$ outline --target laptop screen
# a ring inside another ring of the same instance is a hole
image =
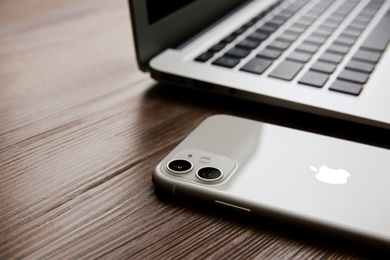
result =
[[[200,31],[245,2],[253,0],[170,0],[166,1],[158,0],[129,0],[136,53],[139,66],[142,70],[147,71],[149,66],[149,60],[157,54],[190,38]]]
[[[198,0],[172,0],[168,1],[154,0],[146,0],[148,17],[149,24],[152,24],[171,14],[180,9],[184,7],[190,3],[197,1]]]

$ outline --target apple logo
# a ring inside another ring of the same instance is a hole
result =
[[[316,179],[322,182],[330,184],[343,184],[347,183],[347,180],[350,175],[350,173],[343,169],[332,169],[324,165],[318,169],[314,166],[310,166],[310,169],[316,172]]]

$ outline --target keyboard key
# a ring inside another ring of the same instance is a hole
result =
[[[340,35],[335,41],[335,43],[339,44],[343,44],[348,46],[352,46],[354,43],[356,39],[353,37],[349,37],[345,35]]]
[[[333,29],[334,31],[338,26],[338,24],[333,23],[329,22],[324,22],[322,25],[326,26]]]
[[[304,66],[300,63],[299,63],[291,61],[284,61],[278,65],[269,75],[271,77],[277,78],[279,79],[291,81],[298,73],[302,68]]]
[[[263,17],[267,15],[268,14],[264,11],[262,12],[255,17],[253,19],[257,21],[262,20],[260,19],[265,18]]]
[[[344,35],[346,35],[354,37],[359,37],[361,33],[361,31],[351,30],[348,29],[348,26],[343,32]]]
[[[384,51],[386,48],[390,40],[390,10],[388,10],[375,27],[371,32],[362,45],[362,48],[365,48],[380,51]]]
[[[276,23],[275,24],[272,20],[270,21],[265,23],[264,26],[275,28],[275,30],[280,27],[280,24]]]
[[[288,60],[292,60],[300,62],[305,63],[310,60],[311,56],[311,54],[297,51],[292,52],[287,58]]]
[[[367,15],[363,15],[359,14],[356,18],[356,20],[367,22],[370,22],[372,18],[371,16]]]
[[[311,25],[300,23],[301,22],[296,22],[291,26],[295,27],[299,27],[304,29],[305,30]]]
[[[369,61],[367,62],[377,63],[379,60],[381,56],[381,54],[376,52],[365,50],[358,50],[353,56],[352,58],[358,60]]]
[[[364,29],[365,28],[358,28],[352,25],[348,25],[350,26],[347,26],[345,30],[348,30],[353,31],[357,33],[357,32],[362,33]]]
[[[323,23],[325,25],[330,25],[330,27],[336,26],[334,27],[337,27],[340,23],[342,21],[337,19],[331,18],[330,17],[326,19]]]
[[[242,26],[242,27],[247,29],[253,26],[257,21],[254,19],[253,19],[249,21]]]
[[[279,27],[284,24],[286,20],[285,19],[281,19],[277,17],[273,17],[270,22],[275,25]]]
[[[238,36],[244,33],[247,29],[248,28],[242,27],[233,32],[233,35]]]
[[[340,63],[343,58],[343,55],[336,54],[328,52],[326,52],[321,56],[320,56],[319,60],[320,60],[333,63],[337,64]]]
[[[300,21],[304,23],[308,23],[310,24],[314,22],[317,18],[317,16],[314,16],[306,15],[302,17],[301,16]]]
[[[339,17],[341,19],[345,19],[345,16],[346,18],[348,14],[349,13],[342,10],[336,10],[332,15],[332,17]]]
[[[336,12],[340,13],[341,14],[345,14],[347,16],[350,11],[351,7],[347,8],[349,7],[345,5],[346,3],[346,1],[343,5],[339,6]]]
[[[298,23],[308,25],[306,26],[310,26],[312,23],[313,22],[309,20],[311,19],[305,19],[304,17],[300,17],[297,21]]]
[[[211,58],[211,57],[215,54],[211,52],[207,52],[202,54],[196,58],[194,59],[197,61],[201,62],[205,62]]]
[[[367,6],[362,10],[361,14],[366,15],[368,15],[372,17],[376,14],[377,10],[377,8],[370,8]]]
[[[225,55],[230,56],[241,59],[247,56],[250,52],[250,50],[236,47],[232,49],[225,53]]]
[[[322,38],[326,41],[329,36],[328,34],[324,34],[320,32],[313,32],[312,35],[313,36],[317,37]]]
[[[254,41],[249,39],[246,39],[237,44],[237,48],[238,47],[249,49],[254,49],[259,46],[260,43],[258,41]]]
[[[335,12],[336,13],[332,13],[332,14],[329,18],[340,21],[343,21],[345,19],[346,15],[341,13]]]
[[[367,22],[356,19],[355,19],[349,24],[355,27],[364,29],[368,23]]]
[[[334,28],[326,26],[327,25],[323,25],[319,26],[315,32],[320,32],[322,34],[328,35],[332,34],[332,33],[334,30]]]
[[[240,60],[239,59],[223,56],[214,61],[212,64],[229,68],[233,68],[234,67],[238,64]]]
[[[276,23],[280,22],[285,23],[290,17],[282,15],[275,15],[273,19],[271,20],[275,23]],[[274,21],[279,21],[277,22]]]
[[[259,42],[261,42],[268,38],[269,34],[267,34],[259,32],[255,31],[257,32],[255,32],[248,36],[249,39]]]
[[[259,32],[271,33],[276,31],[278,28],[278,26],[274,24],[268,23],[265,24],[258,29]]]
[[[281,1],[279,1],[275,3],[268,8],[268,11],[272,11],[274,9],[278,6],[280,5]]]
[[[326,62],[316,61],[318,62],[314,63],[310,69],[310,70],[322,72],[328,74],[329,74],[333,73],[337,66],[335,64]]]
[[[359,36],[356,36],[346,33],[345,34],[344,32],[340,34],[340,37],[349,38],[353,39],[355,42],[356,40]]]
[[[286,50],[290,45],[291,44],[287,42],[279,41],[276,40],[272,42],[266,47],[269,48],[270,48],[282,50]]]
[[[286,14],[281,12],[278,13],[280,14],[278,14],[274,17],[282,18],[280,19],[285,19],[287,21],[290,17],[291,19],[291,15]]]
[[[209,49],[209,52],[218,52],[222,50],[222,49],[227,45],[223,43],[219,43],[215,45]]]
[[[303,42],[303,43],[299,45],[296,49],[297,50],[313,54],[314,53],[319,49],[319,45],[315,44],[312,44],[307,42]]]
[[[244,66],[239,70],[257,74],[262,74],[272,63],[272,61],[268,59],[265,59],[256,57],[250,61]]]
[[[333,44],[328,47],[327,51],[342,54],[344,55],[345,54],[349,51],[350,47],[345,45]]]
[[[267,48],[263,50],[258,53],[257,56],[260,57],[270,59],[276,59],[283,53],[279,50],[271,49],[267,49]]]
[[[346,81],[338,80],[336,80],[331,86],[329,89],[333,91],[341,92],[344,93],[354,95],[356,96],[360,94],[363,88],[363,85]]]
[[[288,30],[297,34],[302,34],[305,30],[306,28],[305,27],[293,26],[295,25],[291,26],[288,28]]]
[[[304,74],[304,75],[298,82],[302,84],[308,85],[320,88],[322,88],[325,84],[328,79],[329,76],[326,74],[321,73],[312,71],[309,71]]]
[[[321,1],[317,3],[316,6],[317,7],[323,9],[321,10],[326,10],[332,3],[332,1]]]
[[[295,32],[296,31],[294,31],[287,29],[286,29],[283,34],[283,35],[286,34],[292,35],[296,37],[297,38],[298,38],[300,34]]]
[[[364,84],[366,83],[370,75],[364,72],[358,72],[347,69],[344,69],[340,74],[338,77],[338,79],[340,79],[348,81],[357,83]]]
[[[317,35],[313,35],[313,34],[311,35],[304,40],[307,42],[308,42],[320,45],[324,43],[325,42],[327,38],[322,36]]]
[[[229,43],[233,42],[237,37],[237,35],[232,34],[224,38],[221,42],[226,44]]]
[[[280,15],[281,15],[289,17],[293,16],[295,12],[291,10],[287,9],[286,9],[282,11],[281,10]]]
[[[283,41],[291,43],[295,41],[298,37],[298,35],[294,34],[286,33],[284,33],[278,37],[277,40],[279,41]]]
[[[347,34],[352,34],[356,35],[356,34],[360,35],[363,30],[360,28],[355,27],[351,25],[349,25],[345,28],[344,32],[349,33]]]
[[[375,66],[374,64],[360,61],[356,60],[351,60],[346,66],[346,68],[353,70],[360,71],[368,73],[371,73],[373,70]]]

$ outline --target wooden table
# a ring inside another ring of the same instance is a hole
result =
[[[209,115],[222,113],[245,117],[383,147],[390,148],[388,131],[263,105],[157,84],[148,75],[139,71],[135,60],[127,0],[82,0],[76,1],[44,0],[2,0],[0,4],[0,251],[0,259],[88,259],[95,258],[118,259],[214,258],[218,259],[245,258],[340,258],[373,256],[374,250],[327,238],[278,223],[245,217],[195,204],[172,200],[156,195],[150,178],[154,166],[198,124]]]

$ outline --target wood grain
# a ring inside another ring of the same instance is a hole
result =
[[[151,173],[155,165],[198,124],[209,115],[224,113],[250,118],[390,148],[387,131],[248,102],[156,84],[148,75],[140,72],[135,61],[127,2],[123,0],[84,0],[76,1],[42,0],[2,0],[0,6],[0,259],[89,259],[94,258],[117,259],[177,259],[212,258],[216,259],[279,258],[299,259],[308,258],[348,258],[372,256],[377,252],[322,240],[307,233],[278,227],[278,224],[256,220],[190,203],[185,203],[156,195],[151,180]]]

